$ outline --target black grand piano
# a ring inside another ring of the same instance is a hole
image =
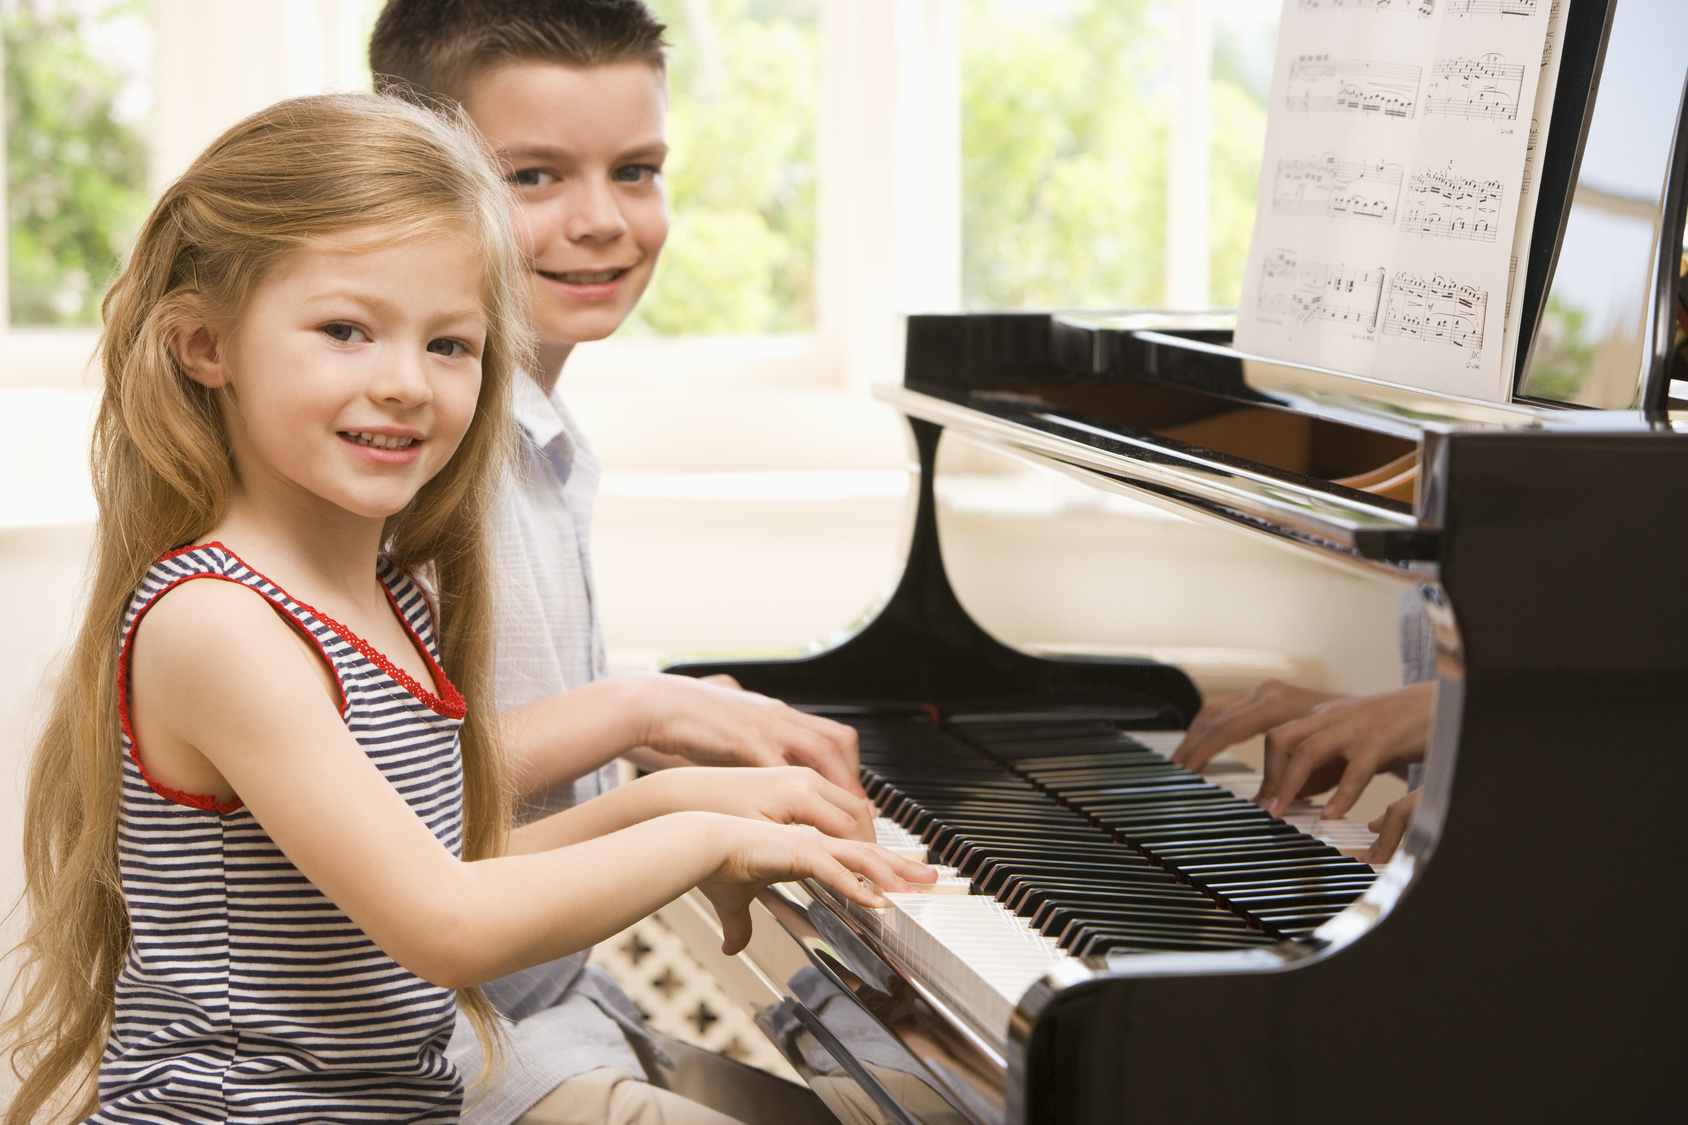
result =
[[[861,735],[864,781],[885,816],[955,872],[953,890],[879,913],[844,906],[810,885],[773,888],[761,897],[752,947],[723,969],[788,1059],[845,1121],[993,1125],[1026,1122],[1666,1121],[1688,1119],[1688,730],[1681,717],[1688,667],[1688,404],[1677,365],[1680,251],[1688,173],[1688,5],[1676,0],[1571,0],[1532,252],[1516,298],[1523,323],[1514,402],[1495,406],[1238,353],[1223,326],[1158,315],[995,314],[912,317],[903,385],[881,396],[909,418],[920,467],[918,505],[906,573],[880,615],[835,649],[800,659],[686,665],[855,724]],[[968,618],[945,575],[933,499],[937,446],[948,433],[1103,489],[1148,498],[1418,582],[1435,631],[1439,685],[1421,809],[1399,853],[1379,871],[1167,761],[1165,744],[1202,702],[1182,671],[1145,660],[1043,659],[1006,647]],[[1284,457],[1189,441],[1190,423],[1219,418],[1300,435]],[[1592,298],[1607,335],[1579,350],[1562,346],[1565,310]],[[1586,295],[1589,260],[1630,285]]]

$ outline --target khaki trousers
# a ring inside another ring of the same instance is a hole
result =
[[[565,1081],[521,1117],[515,1125],[837,1125],[837,1120],[810,1090],[708,1051],[659,1035],[658,1043],[676,1064],[671,1069],[650,1058],[643,1058],[650,1082],[640,1082],[611,1067],[594,1070]]]

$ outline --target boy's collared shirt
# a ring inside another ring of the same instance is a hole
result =
[[[589,559],[589,527],[602,466],[561,400],[524,374],[514,380],[514,413],[520,431],[516,464],[501,490],[494,533],[494,565],[499,579],[495,687],[499,710],[521,706],[604,676],[607,667]],[[586,967],[587,951],[491,981],[483,990],[498,1009],[511,1020],[503,1079],[466,1098],[463,1120],[478,1125],[509,1125],[564,1080],[597,1068],[610,1067],[641,1079],[645,1073],[627,1039],[646,1037],[635,1008],[607,974]],[[613,763],[522,807],[517,818],[527,820],[571,807],[614,786]],[[448,1053],[468,1085],[480,1069],[480,1051],[472,1031],[460,1014]]]

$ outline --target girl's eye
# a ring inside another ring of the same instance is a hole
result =
[[[635,164],[618,167],[614,173],[614,178],[619,182],[636,184],[649,182],[660,174],[660,169],[655,166],[646,164]]]
[[[368,339],[362,330],[351,324],[340,322],[336,322],[322,326],[321,331],[335,341],[345,343],[353,342],[360,338]]]
[[[517,186],[528,188],[543,187],[555,182],[556,178],[552,173],[538,168],[519,169],[510,174],[509,180]]]
[[[463,341],[447,338],[441,338],[430,341],[426,350],[431,353],[449,357],[467,354],[470,350]]]

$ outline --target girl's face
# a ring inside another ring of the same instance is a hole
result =
[[[358,516],[380,520],[400,510],[449,461],[470,424],[478,399],[487,326],[479,291],[482,263],[471,239],[446,233],[395,239],[390,232],[366,228],[319,240],[294,254],[260,283],[230,332],[219,339],[177,342],[190,374],[200,382],[227,387],[224,413],[242,494],[267,494],[291,505],[325,502]]]

